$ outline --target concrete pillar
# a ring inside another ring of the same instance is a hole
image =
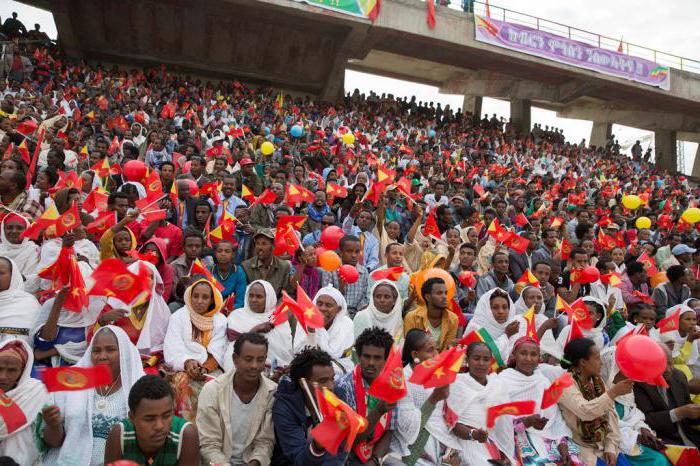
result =
[[[589,140],[589,146],[593,145],[597,147],[604,147],[606,144],[609,137],[612,133],[612,123],[594,121],[592,126],[591,133]]]
[[[677,156],[676,152],[677,140],[675,131],[665,130],[657,130],[654,132],[655,142],[655,162],[657,167],[671,171],[677,171]]]
[[[479,96],[471,95],[464,95],[462,109],[463,115],[469,112],[476,117],[481,118],[482,106],[483,101],[483,97]]]
[[[524,135],[529,134],[531,127],[531,104],[530,100],[524,99],[510,99],[510,115],[514,128],[520,133]]]

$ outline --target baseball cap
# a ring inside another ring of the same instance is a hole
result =
[[[264,236],[272,240],[276,239],[275,238],[275,234],[273,230],[269,228],[259,228],[255,233],[253,238],[255,238],[259,236]]]
[[[685,244],[680,244],[673,247],[672,252],[673,255],[676,256],[684,254],[694,254],[696,251],[696,249],[690,247]]]
[[[254,164],[253,160],[249,158],[244,158],[240,160],[239,164],[241,167],[247,165]]]

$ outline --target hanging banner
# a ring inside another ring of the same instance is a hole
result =
[[[666,90],[670,90],[670,68],[645,59],[631,56],[621,53],[596,47],[588,44],[518,24],[500,21],[475,15],[475,39],[481,42],[583,68],[653,86]]]
[[[378,9],[378,4],[380,0],[296,0],[301,2],[327,9],[346,14],[360,17],[373,19],[373,10]]]

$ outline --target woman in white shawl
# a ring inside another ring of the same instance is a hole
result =
[[[594,341],[599,351],[606,347],[609,343],[610,339],[605,330],[607,321],[607,305],[599,299],[589,296],[583,298],[583,301],[588,309],[593,321],[593,326],[590,330],[581,328],[583,337],[588,338]],[[568,337],[571,330],[570,324],[563,328],[558,337],[557,342],[562,352],[568,340]]]
[[[460,464],[489,464],[490,460],[502,460],[506,458],[513,464],[514,438],[512,417],[504,416],[497,418],[495,424],[491,429],[487,428],[486,415],[488,407],[504,403],[507,398],[506,389],[495,374],[489,374],[492,358],[492,352],[484,342],[474,342],[468,346],[466,354],[468,369],[468,374],[458,374],[456,380],[450,387],[449,396],[446,402],[448,407],[457,415],[457,422],[451,429],[447,424],[444,413],[433,414],[426,427],[431,436],[426,446],[426,453],[434,459],[439,456],[444,456],[444,447],[457,451],[462,460]]]
[[[34,296],[24,291],[24,283],[18,266],[9,258],[0,255],[0,344],[6,340],[18,338],[30,343],[32,339],[30,334],[41,311],[41,306]]]
[[[506,387],[507,395],[506,401],[514,401],[535,400],[537,404],[535,414],[515,419],[515,445],[523,465],[530,465],[561,461],[562,457],[569,457],[572,464],[582,464],[575,458],[579,447],[571,440],[572,434],[565,422],[556,403],[542,410],[540,404],[545,390],[551,385],[551,381],[538,369],[540,358],[539,344],[532,338],[523,336],[514,344],[508,363],[508,368],[499,373],[498,380]]]
[[[220,374],[224,363],[224,355],[226,348],[226,319],[220,311],[223,305],[223,299],[219,291],[205,279],[199,279],[190,285],[184,292],[185,306],[174,313],[170,320],[163,348],[165,363],[175,372],[170,376],[176,395],[176,409],[179,415],[192,423],[195,419],[198,395],[203,385],[215,375]]]
[[[476,304],[474,315],[468,324],[465,333],[466,334],[483,328],[487,331],[496,344],[504,360],[508,357],[509,338],[519,331],[519,324],[514,320],[515,314],[514,306],[507,292],[499,288],[495,288],[483,294]]]
[[[43,465],[97,466],[104,464],[104,452],[107,436],[113,424],[125,418],[128,413],[128,395],[132,385],[144,375],[138,351],[121,328],[111,326],[107,326],[100,329],[95,335],[85,354],[77,363],[75,367],[89,367],[104,363],[110,366],[113,382],[108,385],[84,390],[56,392],[52,394],[52,404],[42,409],[42,421],[39,427],[40,437],[47,450],[43,458]]]
[[[5,394],[0,396],[0,401],[5,407],[15,403],[24,415],[24,419],[10,431],[6,421],[0,416],[0,456],[6,456],[11,458],[18,464],[31,466],[39,464],[39,453],[34,437],[34,428],[37,417],[48,397],[46,389],[40,381],[30,377],[33,360],[32,350],[24,340],[12,339],[0,343],[0,370],[6,375],[0,382],[0,390]]]
[[[0,225],[0,255],[13,260],[24,277],[29,277],[38,273],[39,269],[39,256],[40,247],[34,242],[26,238],[20,236],[26,230],[29,225],[28,220],[22,216],[12,212],[5,217]]]
[[[683,304],[671,307],[666,310],[666,317],[669,317],[678,312],[680,313],[678,330],[669,331],[662,334],[666,341],[673,342],[672,354],[674,367],[682,371],[689,380],[696,377],[700,374],[700,334],[697,330],[697,318],[695,310]]]
[[[243,333],[250,332],[261,333],[265,335],[269,343],[267,361],[273,370],[277,367],[283,367],[289,364],[293,356],[293,345],[290,324],[286,322],[276,326],[270,322],[270,318],[276,307],[277,301],[275,290],[269,282],[264,280],[255,280],[247,286],[244,302],[244,307],[233,311],[228,317],[227,334],[229,342],[225,354],[223,367],[226,372],[233,368],[233,348],[235,340]]]
[[[352,370],[354,366],[350,356],[354,342],[353,333],[353,322],[347,315],[347,303],[340,291],[330,285],[320,288],[313,300],[313,302],[324,316],[324,328],[310,329],[308,335],[298,322],[294,337],[294,351],[297,352],[307,346],[315,346],[329,354],[340,367],[334,366],[336,373],[341,374]]]
[[[397,341],[403,336],[403,324],[402,309],[403,303],[400,297],[399,291],[394,281],[383,279],[375,283],[370,290],[370,296],[369,305],[363,310],[357,313],[353,320],[355,339],[366,329],[373,327],[378,327],[384,329]]]
[[[519,323],[518,331],[508,339],[511,346],[521,337],[527,334],[527,322],[523,316],[531,307],[535,310],[535,326],[537,330],[537,335],[541,345],[547,348],[552,348],[556,345],[556,341],[551,330],[557,328],[558,320],[555,318],[548,318],[544,313],[545,307],[543,294],[539,287],[533,286],[527,286],[523,288],[519,297],[514,304],[514,308],[515,316],[514,321]],[[558,356],[558,353],[552,356]]]
[[[78,261],[78,265],[84,280],[88,282],[93,270],[100,264],[100,253],[94,243],[87,239],[84,228],[77,228],[75,231],[75,240],[72,246],[76,254]],[[37,270],[41,270],[51,265],[58,259],[63,243],[62,238],[51,238],[44,241],[41,247],[39,264]],[[40,288],[46,291],[50,286],[50,281],[36,278],[37,283],[27,287],[30,291],[36,291]]]

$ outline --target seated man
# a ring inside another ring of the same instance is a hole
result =
[[[333,364],[331,355],[315,347],[306,347],[297,354],[289,365],[289,377],[284,377],[280,380],[272,409],[272,417],[275,433],[275,450],[271,464],[300,466],[311,465],[340,465],[343,461],[343,454],[332,456],[309,435],[309,431],[318,421],[315,416],[313,406],[300,384],[300,379],[305,379],[313,396],[314,387],[335,389]]]
[[[665,443],[695,447],[700,446],[700,431],[696,430],[695,426],[700,425],[700,406],[691,403],[687,379],[680,370],[674,368],[673,365],[671,352],[667,347],[662,345],[667,357],[667,368],[663,375],[669,387],[665,388],[640,382],[634,383],[634,395],[637,408],[643,412],[647,423]]]
[[[135,382],[128,395],[129,418],[113,425],[106,442],[104,463],[108,464],[118,460],[129,460],[137,463],[158,466],[174,465],[183,466],[199,466],[199,443],[196,428],[189,422],[174,415],[174,396],[169,384],[161,376],[147,375]]]
[[[401,456],[397,449],[399,443],[409,445],[416,441],[420,429],[421,414],[409,397],[405,397],[394,404],[389,404],[372,396],[367,394],[369,387],[383,369],[394,342],[393,337],[386,331],[377,327],[372,327],[362,332],[356,339],[355,349],[359,363],[353,371],[342,376],[337,380],[336,395],[359,414],[365,417],[369,424],[366,430],[358,436],[350,456],[346,461],[347,465],[372,464],[403,464],[393,456]],[[392,454],[392,449],[397,452]]]
[[[196,422],[200,437],[200,449],[203,464],[259,465],[267,465],[273,452],[274,438],[271,410],[276,384],[262,375],[267,357],[268,343],[264,335],[255,333],[242,333],[234,343],[233,354],[234,369],[205,384],[199,396]]]

